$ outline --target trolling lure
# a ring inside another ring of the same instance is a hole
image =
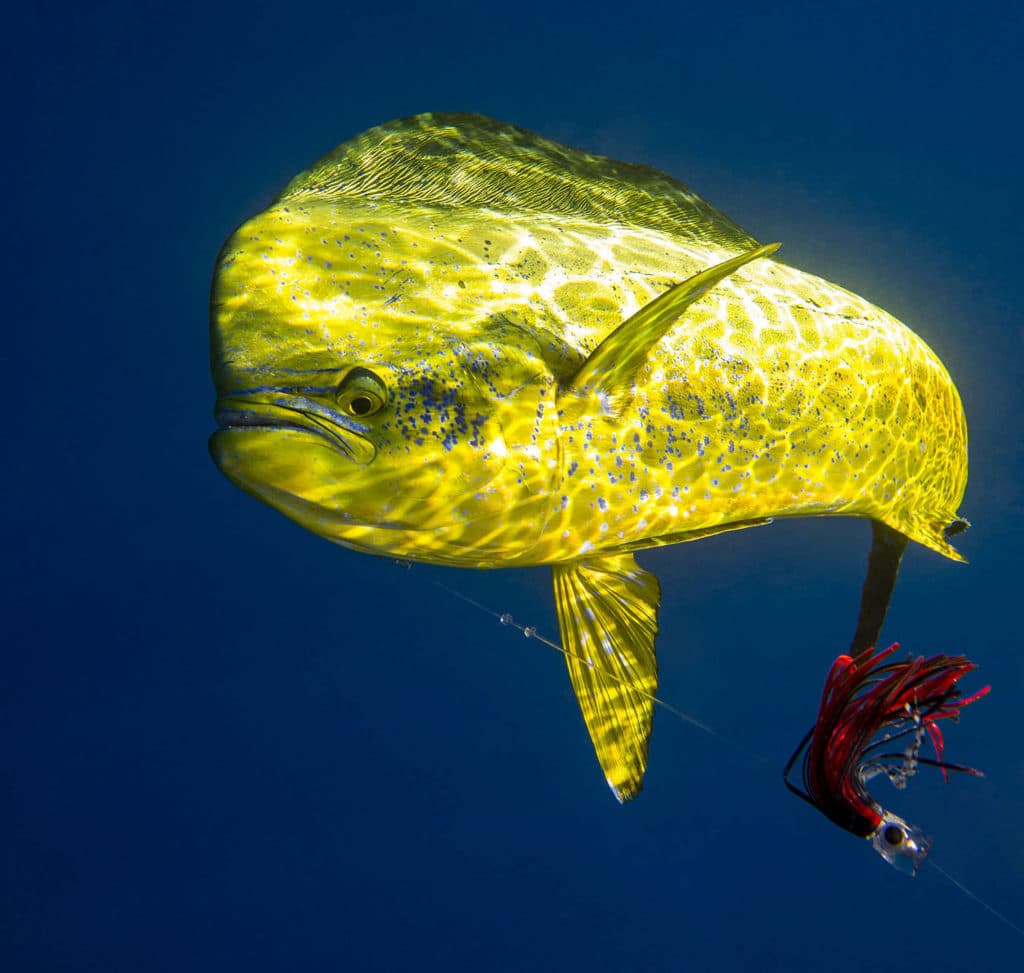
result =
[[[783,773],[787,787],[849,833],[870,840],[874,849],[895,867],[913,874],[929,852],[931,841],[922,831],[883,807],[867,792],[867,781],[884,773],[897,789],[903,789],[920,764],[939,768],[947,780],[949,770],[984,777],[979,770],[942,760],[944,743],[939,720],[958,720],[961,709],[989,693],[989,685],[962,699],[956,684],[960,678],[977,667],[964,656],[909,657],[903,661],[887,661],[900,647],[896,642],[885,650],[869,648],[854,657],[842,655],[835,660],[827,677],[816,722],[791,757]],[[789,781],[789,775],[802,753],[802,790]],[[935,760],[919,754],[926,735],[933,745]],[[910,738],[904,750],[894,749],[895,740]]]

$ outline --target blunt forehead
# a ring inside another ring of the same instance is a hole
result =
[[[439,372],[467,367],[484,375],[529,360],[535,371],[538,347],[552,345],[549,335],[541,341],[540,323],[524,313],[522,296],[496,294],[494,262],[477,251],[497,250],[511,230],[479,219],[472,227],[454,217],[366,202],[339,207],[315,202],[275,206],[243,225],[226,244],[218,264],[212,306],[215,364],[247,370],[310,371],[359,365]]]
[[[217,297],[223,300],[236,296],[270,308],[295,322],[329,318],[357,329],[404,331],[409,323],[445,321],[449,330],[471,320],[488,273],[458,227],[439,227],[436,212],[353,200],[345,205],[311,202],[298,206],[276,205],[240,227],[224,249],[218,271]]]
[[[406,258],[393,233],[364,220],[347,232],[332,232],[302,214],[272,209],[243,225],[226,245],[218,263],[212,301],[213,326],[224,356],[254,364],[271,359],[322,357],[368,361],[378,357],[393,360],[395,355],[419,355],[436,349],[446,336],[436,328],[437,317],[422,295],[434,290],[425,273],[430,265]],[[449,315],[444,330],[449,330],[470,315]]]

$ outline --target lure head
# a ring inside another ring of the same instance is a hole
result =
[[[316,533],[356,550],[435,562],[483,566],[529,549],[546,520],[554,465],[545,453],[553,441],[555,383],[536,339],[501,316],[481,311],[444,269],[453,256],[426,232],[395,229],[394,221],[374,216],[373,207],[351,208],[304,200],[279,202],[240,228],[224,247],[215,271],[211,308],[211,359],[217,394],[217,430],[209,442],[214,461],[231,481]]]
[[[917,828],[891,812],[883,810],[880,823],[869,837],[873,848],[890,864],[905,874],[914,875],[931,848],[931,839]]]

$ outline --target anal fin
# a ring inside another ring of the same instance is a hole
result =
[[[610,788],[621,803],[631,799],[640,791],[646,766],[657,683],[655,644],[660,588],[655,576],[639,567],[631,554],[593,558],[566,565],[553,565],[553,579],[561,638],[570,678],[597,756]]]

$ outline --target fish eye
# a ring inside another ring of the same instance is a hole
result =
[[[906,837],[904,830],[898,825],[894,824],[888,824],[884,829],[882,835],[883,839],[888,846],[895,848],[903,844]]]
[[[377,375],[365,368],[357,367],[349,372],[340,383],[336,395],[336,400],[341,410],[347,415],[354,418],[363,418],[371,416],[380,411],[387,404],[387,388]]]

